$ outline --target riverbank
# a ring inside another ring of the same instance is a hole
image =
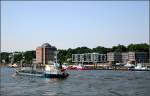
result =
[[[120,70],[125,71],[150,71],[150,64],[148,63],[143,64],[149,69],[147,70],[139,70],[129,69],[128,67],[122,66],[111,66],[110,64],[106,63],[102,63],[100,64],[96,64],[84,65],[84,67],[89,69],[90,70],[118,70],[122,71]],[[43,70],[45,66],[46,65],[38,64],[36,66],[37,70]],[[22,64],[22,67],[28,67],[32,68],[35,67],[31,64]],[[1,64],[0,67],[11,67],[7,65],[10,65],[8,64]],[[69,66],[75,66],[73,65],[66,65]],[[21,66],[18,66],[18,68],[21,68]]]
[[[1,62],[0,67],[7,67],[9,65],[7,64],[2,64]]]

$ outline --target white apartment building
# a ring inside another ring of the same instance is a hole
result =
[[[82,54],[72,54],[72,62],[75,63],[103,63],[107,61],[106,54],[92,53],[86,53]]]

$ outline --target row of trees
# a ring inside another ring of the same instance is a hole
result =
[[[28,63],[28,64],[32,62],[32,61],[36,56],[35,55],[36,53],[33,49],[33,51],[19,52],[10,53],[6,52],[2,52],[1,55],[1,63],[7,63],[5,64],[12,63],[20,63],[20,62],[22,59],[24,63]]]
[[[146,44],[148,43],[143,43],[141,44],[131,44],[127,46],[121,45],[120,44],[116,46],[114,46],[111,48],[107,48],[102,46],[98,46],[95,48],[89,49],[91,48],[85,47],[78,47],[74,49],[69,48],[68,50],[59,50],[59,54],[58,55],[60,62],[61,63],[68,62],[70,61],[66,59],[71,58],[72,54],[76,54],[80,53],[78,54],[86,53],[90,53],[94,52],[102,54],[105,54],[109,52],[127,52],[131,51],[138,52],[147,52],[149,56],[149,51],[150,45]]]
[[[59,53],[58,52],[58,57],[59,63],[65,63],[65,62],[67,63],[71,61],[70,59],[71,59],[72,54],[75,54],[80,53],[78,54],[85,53],[90,53],[94,52],[98,53],[105,54],[109,52],[126,52],[130,51],[141,52],[145,52],[149,53],[149,51],[150,45],[146,44],[147,43],[143,43],[141,44],[131,44],[127,46],[121,45],[120,44],[116,46],[111,47],[113,48],[108,48],[100,46],[99,46],[95,48],[91,48],[93,49],[86,47],[78,47],[74,49],[69,48],[69,49],[66,50],[62,49],[58,49]],[[14,54],[14,58],[13,62],[16,63],[16,62],[20,62],[21,59],[24,59],[24,62],[27,63],[31,63],[31,62],[35,57],[35,53],[37,53],[33,50],[34,51],[18,52],[14,52],[17,54]],[[1,55],[1,62],[4,63],[10,63],[12,59],[11,56],[12,53],[2,52]]]

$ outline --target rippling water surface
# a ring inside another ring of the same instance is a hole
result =
[[[61,79],[63,80],[57,79],[51,79],[38,77],[28,76],[19,76],[15,74],[15,70],[12,68],[1,67],[1,76],[0,74],[1,79],[1,86],[0,95],[3,96],[150,96],[150,71],[122,71],[102,70],[97,70],[77,71],[68,71],[70,75],[67,79]]]

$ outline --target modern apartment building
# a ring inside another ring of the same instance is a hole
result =
[[[109,61],[111,63],[120,63],[122,60],[122,54],[118,52],[109,52],[111,53],[107,53],[107,61]]]
[[[145,52],[129,52],[128,55],[128,60],[136,63],[143,63],[148,61],[148,54]]]
[[[107,61],[109,61],[111,63],[127,63],[128,61],[134,64],[137,63],[143,63],[147,62],[148,58],[148,56],[146,52],[126,52],[122,53],[116,52],[109,52],[111,53],[107,53]]]
[[[125,64],[126,63],[130,60],[129,59],[128,52],[125,52],[121,53],[121,62]]]
[[[92,53],[85,53],[83,54],[72,54],[72,62],[75,63],[99,63],[106,62],[107,61],[106,54]]]
[[[52,61],[53,63],[55,60],[55,54],[56,50],[57,50],[55,46],[51,46],[50,44],[46,43],[45,43],[40,46],[36,48],[36,63],[41,64],[49,64],[47,63]]]

